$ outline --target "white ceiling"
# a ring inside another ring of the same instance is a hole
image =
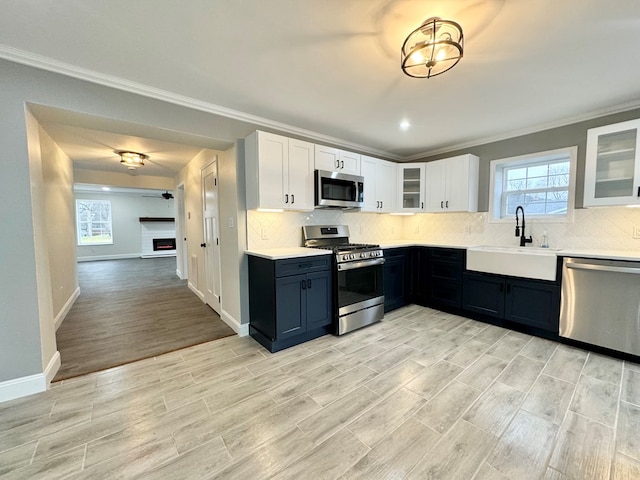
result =
[[[407,159],[570,122],[640,105],[640,64],[636,50],[640,44],[640,0],[354,0],[190,0],[186,2],[167,0],[84,2],[65,0],[4,0],[0,20],[0,56],[14,60],[36,54],[73,66],[195,99],[232,116],[261,124],[260,118],[304,129],[342,141],[385,152],[389,158]],[[465,56],[453,70],[432,79],[413,79],[401,73],[399,53],[403,38],[431,15],[459,21],[465,32]],[[55,136],[87,138],[94,134],[77,128],[54,132]],[[400,120],[408,120],[412,127],[406,132],[399,129]],[[110,147],[119,140],[115,135],[106,140]],[[170,167],[158,156],[158,166]]]

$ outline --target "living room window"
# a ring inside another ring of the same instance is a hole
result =
[[[538,218],[546,221],[571,220],[573,213],[577,147],[571,147],[562,149],[491,161],[490,212],[492,220],[512,219],[519,204],[524,207],[527,218]]]
[[[82,200],[78,199],[76,202],[76,219],[77,227],[78,245],[98,245],[113,244],[111,202],[107,200]]]

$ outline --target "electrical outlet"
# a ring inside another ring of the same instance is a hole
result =
[[[634,226],[633,229],[633,238],[636,239],[640,239],[640,226]]]
[[[270,228],[266,227],[262,227],[261,232],[262,241],[263,240],[268,240],[270,236]]]
[[[420,232],[419,224],[418,226],[417,224],[414,228],[414,234],[419,234]]]

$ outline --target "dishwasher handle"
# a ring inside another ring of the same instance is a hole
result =
[[[586,270],[608,272],[626,273],[633,274],[640,274],[640,268],[628,267],[623,267],[600,265],[593,264],[573,263],[566,263],[566,268],[573,269]]]

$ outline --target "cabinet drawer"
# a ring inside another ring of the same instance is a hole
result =
[[[430,256],[432,261],[443,261],[455,263],[461,266],[464,262],[464,255],[465,251],[460,249],[438,248],[430,248]]]
[[[431,267],[431,275],[432,279],[439,280],[449,280],[458,284],[461,282],[462,276],[462,270],[459,265],[454,263],[442,262],[432,262]]]
[[[330,268],[332,259],[331,255],[328,255],[320,257],[300,258],[281,260],[277,260],[275,263],[275,276],[279,277],[311,272],[326,270]]]

